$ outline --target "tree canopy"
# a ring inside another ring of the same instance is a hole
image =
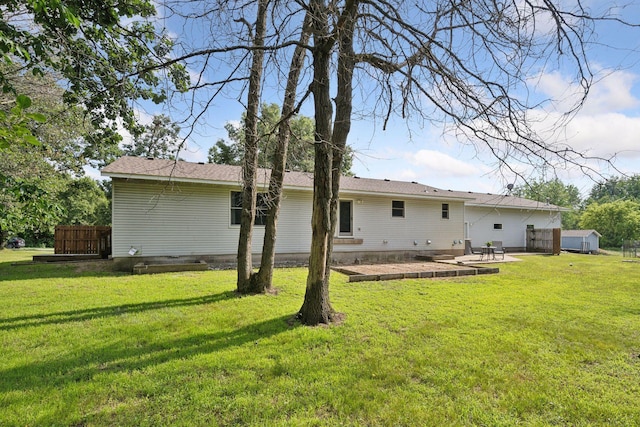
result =
[[[93,129],[85,137],[96,153],[113,146],[120,140],[117,119],[121,120],[123,126],[134,134],[139,132],[131,100],[141,99],[161,102],[166,99],[166,82],[172,82],[176,90],[185,90],[189,79],[183,64],[167,62],[173,42],[165,33],[158,34],[152,20],[155,14],[153,3],[148,0],[99,1],[93,0],[73,0],[61,2],[19,0],[5,4],[0,12],[0,54],[6,64],[10,64],[20,70],[19,77],[29,74],[36,76],[56,75],[57,81],[65,90],[63,99],[67,104],[84,110]],[[25,98],[15,80],[16,74],[0,69],[0,83],[3,93],[12,93],[18,100]],[[162,76],[154,71],[154,66],[164,63]],[[23,126],[12,130],[20,137],[27,127]],[[18,106],[26,107],[28,102],[23,100]],[[16,110],[11,115],[16,117],[20,111]]]
[[[558,177],[547,181],[541,178],[532,180],[521,186],[517,186],[514,190],[515,195],[537,201],[571,209],[571,211],[562,213],[562,227],[565,229],[574,229],[578,227],[579,213],[582,201],[579,190],[576,186],[569,184],[564,184]]]
[[[291,134],[288,150],[286,169],[296,171],[313,172],[314,158],[314,123],[312,118],[302,115],[297,115],[288,122]],[[244,154],[244,149],[246,112],[238,124],[229,122],[224,125],[227,132],[227,140],[220,139],[209,150],[208,159],[209,163],[241,165]],[[276,142],[279,123],[281,119],[280,108],[276,103],[261,105],[258,127],[259,142],[258,163],[261,168],[271,168],[273,157],[276,153]],[[350,175],[353,158],[352,150],[348,150],[344,157],[341,170],[344,175]]]
[[[580,219],[580,227],[583,229],[595,229],[602,235],[600,245],[604,247],[621,247],[623,240],[640,239],[640,203],[630,200],[617,200],[615,201],[600,203],[593,203],[587,206]]]
[[[593,202],[604,203],[623,199],[630,200],[640,201],[640,174],[627,177],[609,177],[611,178],[599,182],[592,187],[587,203]]]
[[[48,162],[43,158],[37,155],[33,156],[31,151],[21,150],[19,146],[10,146],[4,150],[0,158],[0,240],[2,244],[9,235],[19,235],[32,242],[53,236],[53,229],[58,223],[62,215],[62,208],[58,194],[65,186],[65,179],[68,175],[60,173]]]
[[[142,126],[142,130],[140,134],[134,136],[131,142],[123,145],[123,154],[133,156],[151,157],[165,159],[176,159],[182,141],[179,134],[181,129],[178,124],[172,121],[170,117],[160,114],[153,117],[150,123]]]
[[[92,128],[84,121],[81,109],[62,103],[63,92],[52,75],[35,76],[28,73],[20,73],[13,67],[3,66],[4,75],[10,75],[15,89],[26,95],[30,102],[29,109],[36,114],[47,114],[49,119],[44,122],[34,121],[26,122],[29,133],[38,139],[37,143],[13,143],[4,147],[0,156],[0,243],[10,234],[24,237],[30,245],[51,244],[55,226],[61,223],[80,224],[94,224],[110,222],[110,213],[105,195],[93,180],[86,178],[75,180],[74,176],[83,175],[83,166],[99,157],[105,159],[118,153],[111,147],[89,147],[82,136]],[[5,111],[12,102],[11,94],[0,94],[0,110]],[[94,148],[100,149],[100,154],[95,153]]]
[[[55,74],[34,75],[20,71],[16,66],[0,66],[1,73],[11,80],[14,89],[29,100],[29,106],[27,110],[48,119],[41,121],[30,120],[24,124],[29,134],[38,140],[30,143],[12,144],[20,147],[12,147],[14,152],[22,150],[32,156],[42,157],[52,164],[58,171],[67,171],[81,176],[83,166],[100,161],[106,161],[114,157],[118,152],[117,148],[107,144],[95,146],[87,143],[85,136],[93,131],[93,127],[85,119],[83,109],[77,106],[65,104],[63,100],[64,89],[60,87]],[[0,98],[0,111],[8,112],[13,100],[13,93],[1,93]]]

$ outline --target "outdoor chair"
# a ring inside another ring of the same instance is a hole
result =
[[[480,260],[482,260],[484,255],[484,254],[480,248],[473,248],[471,245],[470,247],[472,256],[473,255],[480,255]]]
[[[497,255],[501,255],[502,260],[504,260],[505,252],[505,251],[502,245],[502,241],[495,241],[494,239],[493,243],[494,249],[494,256]]]

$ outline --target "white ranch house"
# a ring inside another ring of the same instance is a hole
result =
[[[363,260],[407,259],[419,254],[464,254],[465,239],[471,239],[474,246],[479,246],[490,240],[501,240],[507,249],[523,250],[526,227],[551,228],[560,227],[560,208],[516,197],[443,190],[417,183],[352,177],[342,177],[341,182],[338,225],[334,242],[334,260],[344,262]],[[103,169],[102,173],[113,181],[112,256],[120,268],[128,269],[140,261],[203,260],[213,263],[235,262],[239,231],[239,202],[238,193],[241,189],[241,168],[236,166],[195,163],[134,157],[122,157]],[[312,173],[286,172],[283,197],[278,226],[276,249],[278,261],[305,262],[308,256],[311,240]],[[252,245],[256,258],[261,251],[263,232],[259,216],[254,232]],[[265,192],[268,186],[269,171],[259,170],[259,184]]]

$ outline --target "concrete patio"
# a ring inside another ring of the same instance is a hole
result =
[[[521,254],[513,253],[511,254],[505,254],[504,259],[500,256],[496,256],[495,259],[486,256],[481,259],[480,255],[475,254],[459,256],[454,259],[450,260],[438,260],[434,262],[461,265],[472,265],[493,264],[511,262],[518,262],[522,260],[516,257],[530,254]]]

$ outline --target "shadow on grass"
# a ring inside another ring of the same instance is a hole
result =
[[[235,293],[231,291],[228,291],[217,294],[183,299],[174,299],[133,304],[126,304],[114,306],[99,307],[84,309],[31,315],[8,318],[0,318],[0,330],[11,330],[28,327],[57,324],[61,324],[122,315],[160,309],[176,307],[183,307],[197,305],[204,305],[227,299],[236,297]]]
[[[147,367],[219,351],[253,342],[299,327],[298,324],[290,324],[291,314],[244,326],[236,330],[199,334],[183,338],[131,345],[115,344],[102,347],[88,347],[79,352],[58,359],[38,361],[0,371],[0,393],[22,390],[32,390],[44,387],[49,388],[53,387],[60,388],[66,385],[91,380],[95,375],[142,370]]]
[[[38,279],[71,278],[76,277],[93,277],[116,276],[130,275],[130,273],[117,271],[113,271],[112,261],[106,260],[65,263],[33,263],[26,261],[14,261],[0,262],[0,282],[7,281],[12,281]]]

